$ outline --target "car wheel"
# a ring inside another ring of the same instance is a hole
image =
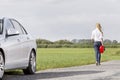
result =
[[[0,80],[2,80],[2,79],[4,75],[4,67],[5,65],[3,55],[1,51],[0,54]]]
[[[30,57],[29,60],[29,64],[27,68],[25,69],[23,69],[24,74],[34,74],[36,71],[36,56],[34,51],[31,51]]]

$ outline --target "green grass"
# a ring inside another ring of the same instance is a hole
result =
[[[55,68],[67,67],[76,66],[91,64],[95,63],[95,56],[94,49],[92,48],[38,48],[37,53],[37,70],[41,70]],[[106,49],[106,50],[104,54],[102,54],[102,61],[115,60],[116,60],[120,59],[120,55],[119,57],[120,54],[117,54],[120,52],[120,48],[110,48]]]
[[[94,49],[92,48],[38,48],[37,51],[37,70],[42,70],[56,68],[61,68],[66,67],[77,66],[90,64],[94,64],[95,62],[95,56]],[[104,54],[102,54],[102,61],[116,60],[120,60],[120,48],[106,48],[106,50]],[[5,73],[10,74],[23,74],[22,71],[23,70],[13,70],[11,71],[12,70],[8,71]]]

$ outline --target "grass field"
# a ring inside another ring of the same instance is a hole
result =
[[[64,67],[77,66],[91,64],[95,63],[95,58],[94,49],[92,48],[38,48],[37,51],[37,70],[41,70],[53,68],[59,68]],[[120,59],[120,48],[110,48],[106,49],[106,50],[104,54],[102,54],[102,61],[115,60],[116,60]]]

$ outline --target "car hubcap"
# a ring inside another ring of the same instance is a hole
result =
[[[3,76],[4,72],[4,62],[3,57],[4,56],[0,55],[0,78]]]
[[[32,70],[34,73],[36,70],[36,58],[33,52],[32,51],[31,58],[30,60],[32,61],[30,61]]]

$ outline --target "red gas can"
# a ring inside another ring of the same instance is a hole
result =
[[[105,48],[102,44],[99,49],[100,53],[102,54],[104,52]]]

